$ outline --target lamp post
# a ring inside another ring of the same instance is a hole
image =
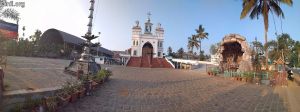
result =
[[[101,46],[100,44],[97,48],[97,55],[99,58],[99,47]],[[100,42],[100,36],[101,32],[98,32],[99,36],[98,39],[99,44]]]
[[[101,44],[99,43],[92,43],[91,40],[95,39],[99,36],[92,35],[92,24],[93,18],[94,6],[95,0],[90,0],[91,5],[89,9],[90,11],[89,20],[87,33],[83,36],[82,37],[86,39],[84,43],[80,43],[83,47],[83,51],[80,55],[80,58],[71,62],[70,63],[68,67],[65,67],[65,72],[69,73],[73,75],[77,75],[74,73],[77,73],[78,78],[83,80],[84,85],[87,91],[86,95],[91,95],[92,81],[90,78],[90,75],[96,74],[99,70],[101,67],[102,66],[98,66],[93,58],[92,54],[91,53],[91,48],[93,47],[97,47]],[[83,78],[80,77],[84,76],[83,77]]]
[[[94,44],[90,41],[92,40],[98,37],[99,36],[92,35],[92,24],[93,18],[94,6],[95,0],[90,0],[91,5],[89,11],[90,9],[90,14],[88,18],[89,18],[88,29],[87,33],[83,36],[81,36],[87,40],[83,43],[84,48],[83,49],[83,53],[81,54],[81,58],[77,61],[81,62],[81,68],[86,69],[84,73],[86,74],[86,79],[84,81],[87,91],[86,95],[91,95],[92,82],[89,78],[90,75],[93,74],[91,70],[91,63],[95,62],[92,60],[92,56],[90,52],[91,51],[91,47],[94,47],[99,46],[99,43]],[[86,65],[87,63],[87,67],[86,68],[82,66]]]

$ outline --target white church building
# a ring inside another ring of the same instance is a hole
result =
[[[164,29],[162,28],[160,23],[159,22],[155,29],[153,28],[153,24],[151,22],[150,18],[150,14],[148,14],[148,18],[145,23],[144,30],[144,32],[142,29],[139,23],[139,21],[136,21],[136,24],[133,26],[132,31],[132,36],[131,55],[133,57],[152,56],[154,57],[152,58],[162,58],[163,56],[163,51],[164,33]],[[155,30],[154,32],[153,29]]]
[[[144,25],[144,31],[140,25],[138,20],[136,23],[133,27],[132,30],[131,43],[131,47],[130,58],[126,65],[128,66],[137,67],[161,68],[172,68],[172,66],[170,62],[163,57],[163,53],[164,49],[163,50],[164,38],[164,30],[159,22],[154,28],[151,22],[150,15],[152,14],[148,13],[148,17]]]

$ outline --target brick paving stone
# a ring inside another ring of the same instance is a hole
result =
[[[206,112],[273,112],[289,111],[286,102],[277,94],[273,92],[273,88],[265,86],[260,86],[253,84],[244,83],[218,77],[213,77],[209,76],[203,71],[164,69],[135,68],[119,66],[108,66],[113,72],[111,79],[99,88],[97,90],[93,95],[71,104],[61,110],[63,112],[88,112],[95,109],[98,112],[108,111],[125,112],[129,111],[132,112]]]
[[[66,81],[75,80],[75,78],[70,75],[66,74],[63,72],[64,68],[65,67],[69,64],[70,60],[42,58],[26,57],[8,56],[7,68],[4,69],[6,74],[5,75],[5,81],[10,86],[5,90],[10,91],[24,89],[35,89],[48,88],[60,86],[66,82]]]

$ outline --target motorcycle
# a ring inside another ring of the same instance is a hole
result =
[[[288,75],[288,80],[289,80],[293,81],[294,79],[293,75],[293,71],[291,70],[289,70],[287,71]]]

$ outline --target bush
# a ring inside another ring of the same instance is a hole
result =
[[[112,71],[104,69],[101,69],[97,74],[94,79],[97,81],[101,81],[103,79],[112,75]]]
[[[208,71],[208,72],[213,74],[214,75],[218,75],[216,74],[220,73],[220,71],[218,67],[211,67],[213,68],[209,68]]]
[[[242,75],[243,77],[248,78],[254,78],[255,72],[243,72]]]

